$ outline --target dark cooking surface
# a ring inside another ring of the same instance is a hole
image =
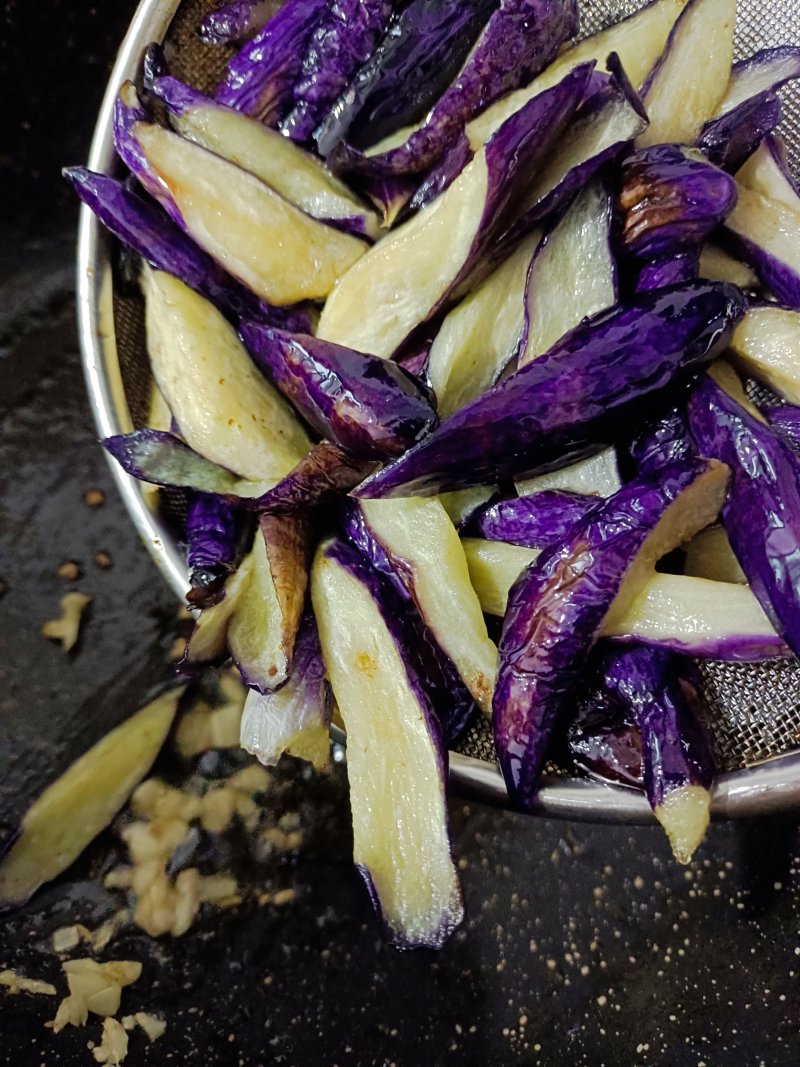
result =
[[[128,1063],[229,1065],[308,1064],[632,1065],[794,1067],[800,1060],[799,937],[800,837],[796,818],[716,826],[688,871],[673,865],[659,829],[610,828],[532,820],[453,799],[450,812],[467,904],[468,922],[442,953],[399,954],[381,944],[363,891],[349,864],[348,811],[341,771],[329,778],[299,785],[290,798],[309,832],[297,857],[266,872],[271,884],[296,888],[296,901],[279,909],[251,903],[207,917],[184,939],[155,942],[126,931],[101,957],[142,959],[143,976],[123,994],[123,1012],[151,1011],[168,1019],[168,1033],[149,1049],[139,1034],[132,1038]],[[59,163],[83,161],[107,66],[134,7],[129,1],[20,3],[5,4],[0,42],[0,212],[0,483],[0,577],[9,588],[0,601],[0,834],[4,837],[42,784],[136,706],[165,661],[176,607],[128,525],[89,427],[73,322],[72,269],[75,211],[56,174]],[[102,869],[114,840],[106,834],[71,873],[0,927],[0,965],[63,985],[47,934],[76,919],[95,926],[111,909],[110,897],[88,875]],[[0,1065],[93,1064],[86,1040],[98,1038],[99,1024],[54,1035],[42,1024],[55,1013],[55,999],[0,993]],[[80,648],[72,660],[37,634],[69,587],[54,571],[66,559],[79,560],[84,574],[74,586],[95,596]],[[91,511],[81,498],[94,485],[107,491],[106,505]],[[92,557],[100,549],[112,553],[114,568],[99,570]]]

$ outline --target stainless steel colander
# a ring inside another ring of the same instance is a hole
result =
[[[762,665],[709,662],[701,664],[718,762],[722,772],[713,790],[712,813],[721,818],[767,813],[800,804],[800,663],[788,660]],[[143,305],[137,296],[114,290],[111,266],[112,243],[86,207],[81,212],[78,254],[79,327],[87,386],[98,433],[103,437],[126,432],[144,424],[151,379],[144,344]],[[113,104],[121,82],[137,76],[143,48],[151,41],[165,41],[175,75],[206,91],[217,83],[232,50],[202,45],[195,31],[211,2],[203,0],[143,0],[121,47],[101,109],[87,165],[106,174],[116,171],[111,124]],[[112,461],[111,468],[130,516],[162,573],[182,601],[188,586],[186,565],[175,535],[182,505],[179,493],[149,494]],[[597,821],[648,822],[653,818],[644,795],[586,780],[573,779],[553,771],[540,792],[539,809],[546,814]],[[737,58],[763,47],[800,42],[800,4],[795,0],[741,0],[736,45]],[[495,763],[490,729],[484,721],[476,722],[451,757],[451,779],[458,788],[499,804],[507,803],[505,787]],[[642,6],[641,0],[583,0],[582,33],[589,34],[616,22]],[[782,128],[795,172],[800,171],[800,89],[795,85],[784,92],[785,118]]]

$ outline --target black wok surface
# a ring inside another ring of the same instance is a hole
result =
[[[252,873],[259,885],[292,887],[296,900],[280,908],[258,905],[255,891],[236,909],[208,914],[183,939],[153,941],[127,927],[101,957],[143,960],[143,977],[123,994],[123,1012],[149,1011],[166,1017],[169,1029],[156,1045],[132,1035],[128,1064],[289,1065],[666,1065],[673,1067],[794,1067],[800,1060],[800,908],[800,838],[796,816],[714,826],[693,865],[678,869],[658,828],[613,828],[535,820],[451,799],[454,846],[466,895],[467,922],[443,951],[399,954],[382,943],[363,889],[349,863],[349,812],[343,771],[331,775],[287,784],[279,800],[299,812],[306,836],[299,852]],[[62,164],[82,162],[112,56],[134,8],[130,0],[6,2],[0,46],[0,483],[0,840],[7,837],[37,792],[107,730],[139,706],[152,682],[166,673],[177,607],[130,528],[94,439],[84,393],[74,324],[73,251],[77,210],[57,171]],[[0,965],[65,987],[48,940],[53,929],[78,920],[94,926],[116,907],[97,876],[114,863],[115,838],[107,832],[59,882],[41,891],[23,911],[0,917]],[[0,991],[0,1065],[94,1064],[87,1042],[99,1038],[98,1022],[54,1036],[43,1024],[55,1013],[56,999]],[[76,654],[70,659],[38,633],[68,587],[93,594],[91,613]],[[62,561],[77,560],[84,574],[71,586],[55,573]],[[94,486],[106,492],[105,505],[90,509],[82,494]],[[104,570],[92,558],[100,550],[110,552],[114,566]]]

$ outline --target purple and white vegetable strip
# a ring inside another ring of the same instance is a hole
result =
[[[488,635],[480,604],[471,584],[465,556],[458,534],[441,504],[437,500],[406,499],[393,501],[362,501],[360,506],[366,525],[387,556],[393,569],[414,601],[423,619],[444,652],[452,662],[477,704],[485,714],[489,714],[497,667],[497,649]]]
[[[188,489],[201,494],[210,494],[231,500],[238,498],[257,498],[273,488],[274,480],[258,483],[239,478],[229,470],[207,459],[192,449],[176,435],[168,431],[145,429],[122,435],[117,435],[103,440],[102,444],[128,474],[144,482],[161,486]]]
[[[733,57],[733,38],[736,15],[736,0],[689,0],[673,28],[661,59],[643,89],[643,98],[651,124],[638,140],[640,148],[661,144],[693,144],[707,121],[718,112],[730,79]]]
[[[356,493],[362,498],[428,494],[475,484],[495,484],[510,476],[548,471],[598,451],[618,438],[629,418],[641,416],[644,398],[676,381],[723,351],[745,309],[740,291],[721,283],[697,283],[642,295],[629,304],[618,305],[576,328],[548,353],[516,372],[446,421],[424,441],[365,482]]]
[[[558,224],[547,236],[535,255],[528,276],[525,298],[526,312],[525,343],[519,358],[519,367],[545,353],[570,330],[587,318],[613,305],[617,299],[617,269],[611,246],[611,201],[599,180],[594,180],[581,191]]]
[[[560,46],[578,31],[578,10],[576,0],[500,0],[500,4],[491,15],[455,80],[441,95],[422,123],[402,145],[385,151],[357,152],[342,142],[333,153],[330,161],[338,169],[351,173],[387,176],[425,172],[456,141],[468,121],[502,95],[527,83],[554,59]]]
[[[399,455],[433,428],[437,420],[429,395],[419,382],[395,363],[306,335],[292,334],[251,323],[242,323],[240,334],[256,363],[310,425],[356,459],[370,460]]]
[[[294,105],[280,125],[281,131],[298,143],[307,143],[352,78],[368,59],[387,29],[393,6],[391,0],[331,0],[327,10],[311,37],[303,60],[301,74],[293,90]]]
[[[737,358],[738,364],[745,373],[761,380],[785,399],[794,404],[800,404],[800,310],[787,309],[774,304],[752,305],[737,327],[731,342],[731,350]]]
[[[316,136],[320,154],[327,158],[338,143],[346,141],[358,148],[365,148],[421,120],[461,67],[476,38],[495,5],[493,0],[411,0],[397,15],[381,42],[333,106]]]
[[[252,174],[308,215],[355,235],[375,238],[379,233],[378,219],[321,161],[274,130],[243,114],[212,100],[173,77],[162,75],[153,80],[149,90],[167,106],[172,126],[183,136]]]
[[[714,759],[708,738],[696,716],[697,693],[682,661],[668,653],[645,647],[635,647],[628,650],[609,652],[604,658],[603,670],[605,687],[624,704],[639,726],[645,791],[654,813],[666,832],[675,857],[680,863],[687,864],[705,835],[709,820],[711,787],[714,776]]]
[[[294,86],[301,71],[304,51],[314,30],[328,7],[329,0],[287,0],[279,10],[247,44],[230,60],[224,77],[215,94],[217,100],[246,114],[272,127],[276,126],[292,107]]]
[[[355,862],[394,943],[401,947],[440,947],[463,918],[463,905],[450,850],[445,799],[447,758],[432,705],[406,657],[402,632],[398,632],[391,599],[387,600],[381,579],[355,550],[339,542],[328,543],[318,551],[312,571],[312,597],[324,659],[348,738],[348,772],[353,825]]]
[[[534,232],[491,274],[456,306],[446,317],[431,347],[426,369],[428,379],[436,397],[438,414],[442,420],[475,399],[494,384],[500,374],[512,361],[518,353],[525,336],[525,296],[526,282],[532,258],[539,243],[540,235]]]
[[[326,296],[338,279],[366,252],[366,243],[311,218],[249,172],[173,132],[142,121],[133,125],[130,137],[165,190],[159,199],[190,236],[209,254],[261,298],[280,306]]]
[[[578,65],[593,61],[601,70],[611,54],[617,55],[634,88],[640,88],[660,56],[673,26],[683,7],[683,0],[654,0],[640,11],[610,28],[581,42],[565,52],[529,85],[503,97],[467,125],[466,132],[471,147],[477,152],[509,117],[526,105],[533,98],[556,84]]]
[[[287,682],[279,689],[262,693],[252,690],[248,692],[241,720],[241,746],[266,766],[275,766],[284,753],[309,761],[319,770],[328,763],[330,746],[329,732],[333,702],[326,678],[326,669],[322,657],[316,622],[310,610],[302,619],[295,644],[291,671]]]
[[[631,603],[613,604],[603,624],[601,636],[619,641],[644,643],[695,657],[749,662],[787,657],[790,652],[748,587],[724,581],[654,572]],[[472,583],[486,614],[502,618],[506,610],[509,591],[526,567],[538,558],[541,550],[465,537],[462,541]]]
[[[547,162],[528,187],[520,208],[520,217],[511,228],[508,237],[515,238],[571,200],[604,166],[612,161],[646,128],[647,118],[640,101],[631,87],[617,57],[611,55],[608,59],[613,75],[594,75],[588,85],[598,82],[600,87],[590,95],[571,123]]]
[[[155,379],[168,404],[187,444],[206,458],[252,482],[276,481],[291,471],[312,446],[310,440],[287,403],[255,367],[230,324],[214,306],[172,276],[146,268],[143,273],[148,351]]]
[[[552,732],[578,685],[587,653],[601,633],[603,624],[613,602],[624,603],[636,597],[659,557],[716,518],[724,499],[729,475],[725,465],[700,461],[663,469],[654,481],[631,482],[572,529],[567,541],[543,552],[520,577],[511,590],[500,643],[500,666],[493,704],[493,722],[498,758],[512,802],[525,810],[533,807]]]
[[[343,532],[347,539],[367,561],[373,569],[385,579],[395,592],[397,599],[395,614],[398,626],[401,622],[407,645],[406,654],[408,661],[424,685],[439,722],[445,742],[450,746],[458,740],[476,709],[475,701],[459,675],[454,663],[444,651],[413,599],[411,585],[404,571],[387,552],[367,522],[362,509],[356,505],[349,505],[344,509]]]
[[[274,308],[257,297],[229,274],[209,255],[200,248],[162,209],[137,195],[116,180],[80,167],[64,169],[64,176],[69,180],[82,202],[88,205],[104,226],[127,247],[135,252],[156,269],[172,275],[209,300],[219,309],[236,317],[245,317],[298,329],[308,328],[308,317],[304,312]]]
[[[199,34],[205,44],[228,44],[244,40],[259,31],[271,17],[274,9],[269,0],[232,0],[205,16],[200,26]]]
[[[752,416],[710,378],[705,376],[694,388],[689,404],[690,428],[700,451],[729,464],[732,470],[730,493],[722,512],[722,520],[732,547],[753,591],[778,632],[796,655],[800,651],[800,465],[789,447],[766,425]]]
[[[488,273],[487,252],[512,219],[519,198],[530,181],[531,172],[540,166],[580,102],[590,71],[589,66],[577,69],[555,88],[540,96],[505,124],[442,196],[376,245],[340,281],[326,303],[318,328],[318,336],[357,350],[389,358],[415,328],[429,319],[439,308],[468,288],[466,283]]]

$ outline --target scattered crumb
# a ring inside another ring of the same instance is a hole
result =
[[[103,1024],[102,1043],[92,1050],[93,1057],[98,1063],[107,1064],[111,1067],[118,1067],[123,1061],[127,1055],[128,1049],[128,1036],[124,1028],[115,1018],[105,1018]]]
[[[148,1038],[152,1042],[157,1040],[166,1032],[167,1025],[165,1021],[153,1015],[143,1012],[137,1012],[134,1017],[135,1021],[144,1031]]]
[[[105,570],[110,569],[113,565],[113,559],[110,553],[105,550],[100,550],[95,553],[93,558],[96,565],[100,568]]]
[[[9,994],[16,995],[22,992],[34,994],[53,996],[57,994],[57,990],[52,984],[39,980],[27,978],[9,969],[0,970],[0,986],[4,986]]]
[[[92,600],[91,596],[77,592],[69,592],[61,600],[62,614],[61,618],[45,622],[41,629],[42,635],[46,638],[60,641],[65,654],[70,652],[74,647],[78,639],[83,613]]]
[[[47,1025],[57,1033],[68,1025],[82,1026],[86,1023],[89,1012],[105,1017],[114,1016],[119,1009],[122,988],[136,981],[141,973],[141,964],[137,961],[114,961],[102,964],[88,957],[65,961],[61,966],[67,977],[69,994],[59,1005],[55,1018]]]
[[[82,575],[82,570],[80,564],[74,560],[67,560],[60,565],[57,570],[57,575],[61,578],[68,581],[77,581]]]
[[[83,501],[88,507],[95,508],[101,507],[105,502],[105,494],[100,488],[90,488],[83,493]]]
[[[52,942],[53,950],[57,953],[64,953],[72,951],[75,948],[83,941],[91,943],[92,939],[92,935],[91,931],[81,924],[76,924],[57,929],[52,936]]]
[[[296,889],[288,888],[276,892],[272,897],[272,902],[276,907],[294,901],[296,897]]]

